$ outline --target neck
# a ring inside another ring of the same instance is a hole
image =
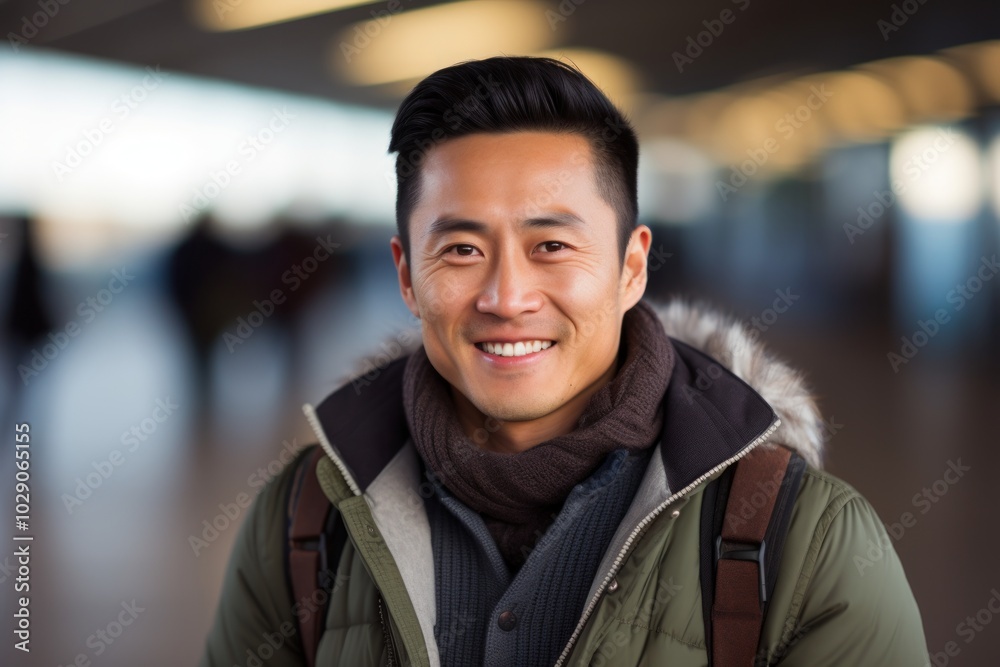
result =
[[[592,395],[614,378],[620,367],[619,355],[616,356],[611,365],[595,382],[554,411],[539,418],[526,421],[500,421],[482,412],[460,392],[450,387],[452,397],[455,403],[458,421],[467,437],[483,449],[499,453],[516,454],[526,451],[541,443],[571,432],[575,429]]]

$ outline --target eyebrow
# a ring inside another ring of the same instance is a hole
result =
[[[572,213],[555,212],[539,217],[526,219],[522,222],[522,226],[529,228],[549,228],[572,227],[586,227],[584,220]]]
[[[485,233],[488,227],[484,222],[462,218],[441,217],[432,222],[428,231],[428,237],[433,238],[452,232],[465,231],[475,233]],[[536,229],[574,227],[584,227],[586,224],[584,220],[572,213],[554,212],[540,216],[526,219],[521,222],[521,227]]]

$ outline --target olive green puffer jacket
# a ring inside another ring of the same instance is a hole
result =
[[[820,667],[828,665],[924,667],[928,662],[920,614],[891,541],[871,505],[848,484],[818,469],[824,426],[798,375],[770,356],[736,324],[716,314],[674,303],[656,307],[679,356],[664,400],[665,426],[641,485],[622,524],[607,549],[576,628],[557,665],[696,667],[708,663],[699,573],[701,506],[705,486],[755,447],[785,446],[796,451],[809,462],[794,506],[779,573],[762,632],[757,664]],[[375,366],[306,412],[327,455],[316,471],[324,492],[341,514],[350,537],[339,560],[316,663],[323,666],[407,665],[436,667],[434,571],[429,525],[423,502],[430,488],[420,480],[418,455],[407,437],[400,385],[407,349],[400,349],[397,360]],[[224,582],[222,596],[201,664],[207,667],[297,667],[305,664],[297,623],[315,613],[317,599],[293,600],[284,568],[288,493],[291,465],[258,495],[237,539]]]

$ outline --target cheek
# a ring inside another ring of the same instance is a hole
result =
[[[425,351],[432,364],[449,383],[455,384],[457,380],[457,374],[456,369],[458,361],[453,353],[453,346],[449,344],[447,332],[440,327],[438,323],[425,320],[422,327],[423,331],[422,340]]]
[[[414,285],[417,302],[421,312],[421,316],[425,327],[430,329],[429,333],[436,337],[447,337],[460,318],[466,302],[470,297],[471,293],[467,286],[463,291],[461,284],[454,280],[450,280],[443,276],[432,276]]]
[[[414,282],[414,289],[415,297],[420,308],[423,320],[428,323],[436,322],[446,315],[450,300],[448,296],[452,290],[442,281],[434,276]]]
[[[617,280],[611,275],[596,275],[586,279],[580,278],[557,286],[552,293],[560,307],[574,322],[578,335],[581,339],[598,340],[606,336],[605,332],[611,330],[614,320],[618,315],[619,307],[619,298]]]

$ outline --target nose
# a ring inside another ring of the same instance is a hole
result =
[[[538,311],[542,306],[542,296],[536,288],[536,276],[527,258],[516,257],[514,253],[508,253],[497,258],[490,268],[486,281],[476,301],[476,307],[479,312],[491,314],[503,319],[513,319],[522,314]]]

